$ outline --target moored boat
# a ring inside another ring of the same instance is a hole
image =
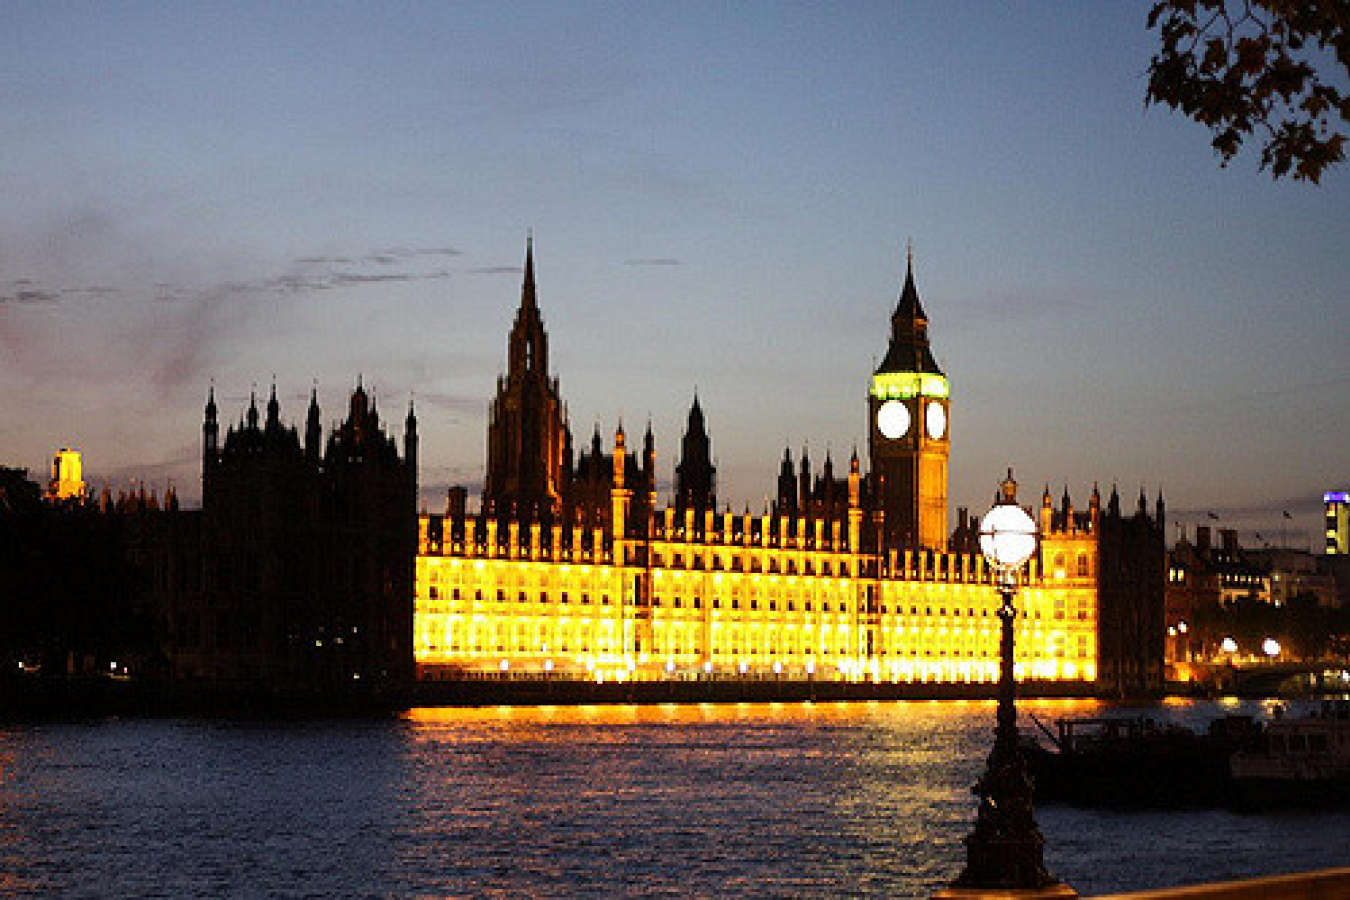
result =
[[[1229,716],[1213,721],[1203,734],[1173,725],[1164,726],[1144,716],[1056,720],[1056,731],[1040,726],[1052,746],[1028,742],[1026,749],[1038,804],[1125,808],[1227,808],[1250,811],[1285,808],[1350,808],[1350,700],[1325,701],[1320,708],[1305,715],[1292,716],[1277,707],[1273,720],[1263,724],[1248,716]]]
[[[1217,721],[1205,735],[1174,725],[1162,725],[1142,715],[1055,720],[1057,734],[1043,727],[1053,746],[1028,746],[1028,756],[1038,804],[1062,804],[1090,807],[1135,808],[1200,808],[1224,805],[1231,795],[1230,755],[1238,744],[1249,739],[1256,727],[1249,717],[1230,717]]]
[[[1317,710],[1303,716],[1288,716],[1279,708],[1256,743],[1232,753],[1230,768],[1238,807],[1250,809],[1291,806],[1350,809],[1350,698],[1324,701]]]

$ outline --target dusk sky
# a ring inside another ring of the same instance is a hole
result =
[[[907,239],[937,358],[952,382],[952,505],[984,511],[1006,466],[1014,465],[1027,503],[1067,484],[1080,509],[1093,482],[1118,485],[1131,508],[1142,484],[1183,524],[1218,523],[1319,548],[1321,492],[1350,486],[1350,170],[1332,170],[1319,186],[1271,181],[1248,151],[1222,169],[1200,125],[1142,102],[1155,37],[1144,29],[1149,2],[849,3],[6,4],[0,14],[0,392],[0,461],[44,479],[55,448],[80,448],[92,486],[174,482],[189,505],[198,503],[201,411],[212,380],[225,422],[238,421],[254,384],[263,399],[275,375],[284,419],[299,424],[316,379],[326,426],[339,418],[359,373],[398,432],[412,394],[421,420],[423,499],[436,510],[448,484],[479,485],[485,468],[486,414],[517,302],[526,229],[534,230],[540,305],[578,444],[600,423],[608,447],[620,415],[632,439],[652,420],[662,481],[670,479],[687,410],[697,388],[720,469],[720,501],[761,509],[786,445],[844,469],[855,444],[866,461],[865,393],[902,283]]]

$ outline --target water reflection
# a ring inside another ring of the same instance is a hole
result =
[[[923,896],[958,873],[975,806],[969,790],[992,740],[993,702],[763,704],[418,709],[395,721],[270,724],[131,721],[0,729],[0,893],[192,896],[226,893],[364,896]],[[1345,833],[1350,817],[1237,817],[1225,813],[1113,815],[1059,809],[1040,811],[1050,869],[1088,893],[1345,863],[1344,850],[1327,836]],[[1091,700],[1056,700],[1023,704],[1044,721],[1099,711]],[[1152,714],[1174,721],[1204,719],[1223,710],[1187,700],[1158,707]]]

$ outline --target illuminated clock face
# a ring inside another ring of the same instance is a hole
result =
[[[945,410],[939,402],[929,402],[926,408],[926,420],[929,437],[936,440],[941,440],[946,432],[947,421]]]
[[[892,399],[885,402],[877,412],[876,421],[878,429],[885,438],[893,440],[901,438],[908,432],[910,424],[910,416],[908,408],[900,401]]]

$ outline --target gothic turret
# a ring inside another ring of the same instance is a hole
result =
[[[488,463],[484,488],[484,504],[487,509],[506,511],[512,509],[533,518],[559,513],[566,473],[567,433],[556,379],[549,378],[547,338],[538,304],[531,237],[527,243],[521,299],[508,340],[507,373],[498,381],[498,392],[491,405],[488,438]]]
[[[265,425],[267,432],[273,433],[280,429],[281,425],[279,413],[279,404],[276,393],[276,383],[273,379],[267,409],[267,416]]]
[[[798,508],[804,511],[809,507],[811,496],[811,472],[807,448],[803,447],[800,461],[797,492],[798,500]]]
[[[698,397],[695,393],[682,443],[681,459],[676,468],[676,509],[681,512],[690,508],[699,514],[716,508],[715,467],[712,462],[710,442]]]
[[[656,464],[656,455],[654,437],[649,418],[643,440],[643,455],[642,466],[644,478],[654,485]]]
[[[789,449],[785,448],[779,472],[777,489],[778,495],[778,509],[784,513],[795,513],[798,508],[797,489],[796,477]]]
[[[405,451],[405,461],[415,477],[417,471],[419,440],[417,429],[417,421],[413,402],[410,397],[408,412],[405,421],[405,433],[404,437]]]
[[[204,410],[203,433],[203,476],[208,467],[217,460],[219,449],[219,436],[218,411],[214,396],[214,386],[212,385],[208,392],[208,400]]]
[[[312,461],[316,461],[320,458],[322,450],[322,431],[320,417],[320,410],[317,399],[317,385],[312,388],[310,403],[307,413],[304,450],[306,458]]]

